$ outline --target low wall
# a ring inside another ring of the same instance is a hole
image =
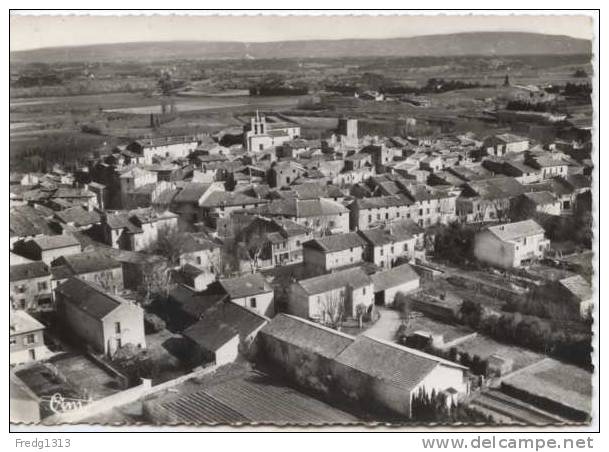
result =
[[[147,379],[143,379],[140,385],[95,401],[88,404],[79,409],[53,415],[43,419],[42,423],[46,425],[53,425],[69,423],[77,423],[87,418],[109,410],[115,407],[127,404],[135,401],[147,393],[151,386],[151,381]]]
[[[193,372],[154,386],[152,386],[150,379],[143,379],[140,385],[92,402],[76,410],[50,416],[42,420],[42,424],[49,425],[53,425],[71,423],[79,423],[85,419],[110,410],[123,405],[134,402],[142,398],[171,388],[193,378],[199,377],[214,372],[218,366],[214,363],[203,367],[197,368]]]

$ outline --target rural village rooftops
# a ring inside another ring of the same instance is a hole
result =
[[[371,278],[374,285],[374,291],[377,292],[398,286],[407,282],[418,280],[419,276],[413,268],[408,264],[402,264],[404,265],[397,266],[385,271],[378,272],[372,275]]]
[[[302,247],[312,248],[317,249],[326,253],[330,253],[337,252],[353,248],[366,246],[366,241],[356,232],[350,232],[348,233],[332,235],[313,239],[304,243]]]
[[[220,284],[229,296],[233,299],[241,298],[271,292],[273,289],[261,273],[255,273],[239,277],[220,280]]]
[[[213,191],[215,192],[210,193],[201,204],[202,207],[212,207],[235,206],[257,204],[267,203],[269,201],[267,200],[251,197],[238,192]]]
[[[66,297],[72,305],[91,316],[97,319],[102,319],[122,305],[130,302],[120,297],[109,293],[99,286],[76,277],[72,277],[58,286],[55,290]]]
[[[49,269],[45,263],[41,261],[36,261],[34,262],[24,263],[22,264],[10,265],[9,270],[9,281],[13,282],[36,278],[44,277],[50,275]]]
[[[543,228],[533,220],[529,219],[523,221],[492,226],[488,227],[488,231],[489,231],[503,241],[515,241],[527,237],[538,235],[543,235],[545,232]]]
[[[306,350],[310,350],[319,355],[329,359],[333,359],[348,346],[353,342],[354,338],[351,336],[304,319],[281,313],[279,313],[261,330],[261,334],[275,338],[281,341],[289,343]]]
[[[361,267],[355,267],[344,270],[307,279],[301,280],[297,283],[310,295],[315,295],[324,293],[344,287],[359,288],[372,284],[372,281],[366,272]]]

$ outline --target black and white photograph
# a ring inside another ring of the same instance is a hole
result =
[[[482,428],[590,427],[598,416],[598,346],[593,346],[599,329],[598,166],[598,16],[593,12],[421,13],[409,11],[382,14],[297,11],[285,13],[88,12],[10,10],[9,201],[9,344],[10,428],[92,425],[99,431],[115,427],[264,428],[395,427],[397,431],[443,425],[470,431]]]

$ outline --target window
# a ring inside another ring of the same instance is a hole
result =
[[[257,298],[253,297],[251,298],[250,299],[250,306],[251,308],[255,308],[257,307],[256,303],[256,299]]]
[[[115,332],[115,334],[120,334],[121,332],[121,326],[120,322],[115,322],[114,326]]]
[[[366,295],[366,288],[364,287],[363,289],[362,287],[362,291],[363,295]]]
[[[372,215],[368,215],[368,222],[372,222]]]
[[[33,334],[27,334],[23,339],[24,344],[26,345],[30,345],[35,343],[36,341],[35,335]]]
[[[385,219],[388,220],[389,218],[389,213],[386,213],[385,215]]]
[[[419,209],[419,216],[422,216],[423,214],[423,209],[421,209],[423,208]]]
[[[41,281],[43,282],[38,282],[38,291],[43,291],[47,290],[47,282],[45,281]]]
[[[25,285],[19,285],[21,286],[17,286],[16,289],[17,293],[23,293],[27,290],[26,289]]]
[[[118,349],[122,348],[122,340],[119,338],[116,339],[116,345]]]
[[[404,244],[403,249],[406,253],[408,250],[408,244],[406,244],[408,243]]]
[[[297,240],[296,242],[296,246],[300,246],[301,244],[300,240]]]
[[[196,259],[197,264],[200,265],[202,262],[202,260],[200,256],[197,256]]]
[[[384,254],[384,249],[381,248],[380,251],[380,255],[383,256]]]
[[[17,341],[15,338],[11,338],[9,339],[9,343],[12,347],[12,345],[16,345]]]
[[[523,239],[523,244],[526,245],[527,243],[527,239],[525,236]]]

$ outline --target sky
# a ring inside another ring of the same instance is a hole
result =
[[[105,16],[79,15],[28,15],[12,12],[10,19],[10,50],[14,51],[50,47],[131,42],[192,40],[197,41],[248,41],[252,42],[322,39],[371,38],[390,38],[478,31],[517,31],[564,35],[592,40],[594,26],[591,18],[583,15],[438,15],[326,16],[298,16],[294,15],[276,16],[261,15],[245,16],[223,16],[181,15],[113,15],[108,11]]]

